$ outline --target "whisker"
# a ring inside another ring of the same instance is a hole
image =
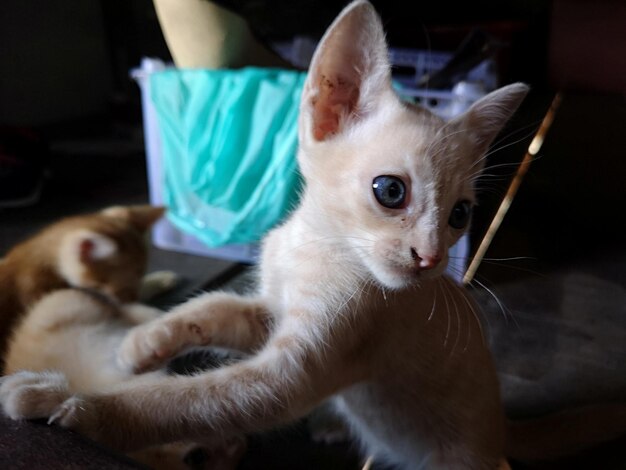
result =
[[[524,256],[515,256],[517,257],[496,258],[489,258],[483,257],[482,259],[486,261],[504,261],[523,260],[532,260],[536,261],[538,258],[534,257]]]
[[[469,298],[469,294],[464,289],[463,293],[463,297],[469,307],[471,312],[474,316],[475,319],[478,324],[482,339],[484,345],[485,340],[485,336],[483,328],[483,323],[480,319],[484,318],[487,324],[487,328],[490,333],[492,331],[491,324],[488,316],[484,314],[484,312],[480,306]],[[483,315],[479,317],[478,313],[475,307],[479,309],[482,314]]]
[[[507,315],[507,310],[504,305],[491,289],[488,288],[485,284],[474,277],[472,282],[477,284],[492,296],[492,297],[496,302],[502,312],[504,318],[506,323],[509,324],[509,318],[513,320],[515,324],[519,327],[519,325],[510,311]]]
[[[448,301],[446,292],[443,287],[443,283],[441,283],[441,287],[442,293],[444,299],[446,312],[447,312],[447,323],[446,332],[443,345],[445,350],[447,345],[451,324],[450,317],[450,313]],[[446,278],[441,278],[444,279]]]
[[[499,168],[510,167],[519,167],[521,164],[521,162],[511,162],[509,163],[503,163],[499,164],[491,165],[483,170],[482,169],[468,175],[465,175],[464,181],[469,181],[476,177],[481,175],[484,170],[490,170]],[[530,160],[532,162],[538,160],[542,157],[538,156]]]
[[[522,137],[514,141],[501,146],[492,146],[490,150],[481,158],[475,162],[470,166],[470,169],[475,166],[479,164],[490,156],[497,152],[509,147],[517,144],[523,141],[536,134],[538,126],[534,127],[532,131],[526,134]]]
[[[437,288],[439,283],[437,283],[439,282],[435,283],[435,288],[433,291],[433,305],[430,313],[427,319],[427,323],[430,322],[433,317],[436,307]]]
[[[453,306],[454,306],[457,323],[457,332],[456,339],[449,355],[452,356],[460,339],[461,331],[461,322],[460,315],[457,303],[454,295],[450,287],[446,283],[451,281],[444,277],[444,284],[448,290]]]
[[[538,119],[526,125],[518,127],[510,132],[503,136],[492,144],[492,147],[496,147],[498,146],[508,139],[513,137],[515,135],[525,131],[531,129],[536,132],[540,125],[542,121]],[[526,138],[534,134],[526,134],[525,137]]]
[[[514,266],[504,263],[494,261],[484,260],[484,259],[480,262],[490,265],[508,269],[520,272],[524,272],[530,274],[543,278],[549,277],[545,274],[535,270],[518,266]]]

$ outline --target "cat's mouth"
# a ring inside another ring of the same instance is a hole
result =
[[[388,273],[386,277],[393,279],[392,284],[397,287],[405,287],[427,279],[431,279],[440,275],[441,275],[442,269],[433,269],[425,270],[413,265],[408,266],[404,264],[394,263],[388,263],[385,267],[385,271]]]
[[[422,274],[422,270],[421,272],[419,268],[413,266],[409,267],[405,266],[396,266],[395,271],[401,276],[411,279],[418,279]]]
[[[406,287],[418,282],[422,278],[422,274],[417,267],[403,265],[391,262],[386,262],[376,270],[376,277],[386,288],[398,289]]]

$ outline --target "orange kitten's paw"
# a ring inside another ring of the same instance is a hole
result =
[[[32,419],[49,417],[59,405],[70,396],[67,381],[63,374],[56,372],[45,372],[39,373],[24,371],[2,378],[0,385],[0,403],[5,414],[13,419]]]
[[[90,438],[106,445],[119,446],[117,436],[105,433],[109,426],[103,426],[100,417],[99,402],[93,397],[83,397],[75,395],[67,399],[57,406],[53,413],[51,413],[47,424],[54,424],[59,426],[77,431]]]
[[[57,424],[66,428],[79,429],[89,435],[89,429],[96,426],[90,426],[97,421],[96,414],[92,411],[93,407],[83,398],[76,396],[72,396],[60,404],[51,415],[49,419],[49,424]]]
[[[144,302],[148,301],[164,293],[171,291],[181,283],[183,277],[172,271],[162,270],[150,273],[144,276],[140,289],[139,299]]]
[[[177,340],[179,335],[176,334],[176,328],[170,324],[172,323],[158,320],[133,328],[122,342],[118,350],[117,357],[117,361],[119,366],[126,370],[131,370],[136,373],[154,369],[163,366],[167,361],[175,356],[181,350],[180,345]]]

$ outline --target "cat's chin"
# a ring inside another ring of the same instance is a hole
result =
[[[382,268],[378,268],[373,272],[374,276],[382,287],[390,289],[399,290],[418,283],[421,278],[421,276],[418,270],[398,269],[386,267]]]
[[[391,267],[385,266],[372,271],[374,276],[382,287],[389,289],[399,290],[405,288],[418,284],[422,281],[430,280],[441,276],[445,268],[425,271],[416,269],[410,269],[398,267]]]

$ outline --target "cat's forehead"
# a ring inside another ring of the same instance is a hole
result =
[[[417,171],[439,166],[446,158],[448,152],[444,152],[442,148],[444,144],[449,147],[456,145],[448,139],[441,140],[445,133],[445,122],[428,111],[418,107],[404,104],[393,108],[379,114],[361,129],[361,138],[363,143],[367,142],[365,146],[369,163],[375,165],[396,165]]]

